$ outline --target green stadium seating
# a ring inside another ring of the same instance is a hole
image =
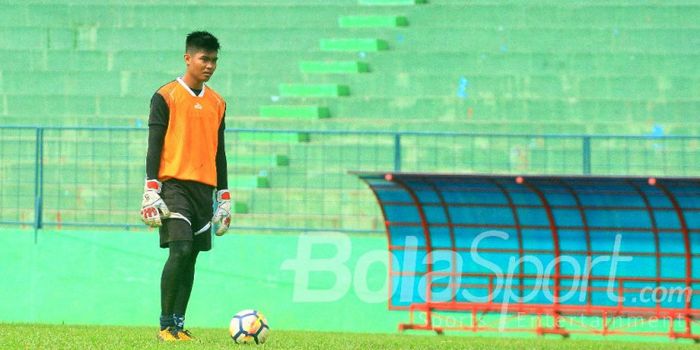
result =
[[[43,28],[38,28],[11,27],[7,28],[0,28],[0,49],[5,50],[25,49],[28,50],[45,50],[49,48],[48,43],[48,31]]]
[[[333,84],[279,84],[279,95],[285,97],[334,97],[347,96],[351,93],[349,87],[345,85]]]
[[[84,52],[80,52],[66,49],[68,50],[51,50],[46,53],[46,71],[68,71],[83,72],[90,71],[99,72],[108,70],[108,63],[110,59],[109,55],[103,52],[92,51]]]
[[[47,44],[47,48],[51,50],[70,50],[75,48],[75,30],[68,28],[50,28],[48,31]]]
[[[300,72],[307,74],[330,74],[334,73],[339,74],[344,74],[365,73],[369,71],[369,67],[366,62],[354,61],[301,61],[299,64]]]
[[[85,96],[119,96],[121,92],[122,75],[117,72],[111,72],[105,71],[97,72],[81,71],[77,72],[63,71],[35,71],[31,72],[15,71],[3,72],[3,81],[10,82],[23,82],[20,84],[3,84],[2,92],[9,95],[31,95],[35,94],[44,95]]]
[[[344,28],[385,27],[403,27],[408,25],[408,21],[406,17],[402,16],[375,16],[366,15],[364,16],[341,16],[338,20],[339,27]]]
[[[311,139],[309,133],[289,132],[284,132],[280,133],[276,132],[256,132],[258,131],[248,133],[244,132],[236,135],[239,141],[252,142],[262,142],[266,143],[273,142],[309,142]]]
[[[288,156],[275,154],[271,156],[267,155],[244,155],[232,157],[232,159],[235,163],[237,168],[241,163],[247,164],[251,164],[259,167],[264,166],[285,166],[289,165],[289,160]]]
[[[235,215],[236,214],[244,214],[249,212],[249,208],[246,202],[234,201],[233,211],[231,212]]]
[[[666,130],[678,130],[687,111],[697,110],[697,48],[693,17],[700,9],[687,1],[653,4],[619,1],[585,2],[575,6],[546,1],[531,5],[524,13],[518,4],[469,3],[469,11],[456,11],[464,3],[456,1],[434,1],[422,6],[362,6],[356,1],[334,1],[314,6],[314,11],[290,3],[278,12],[279,3],[222,3],[210,6],[121,3],[82,3],[65,1],[48,4],[11,2],[3,6],[0,45],[2,58],[19,49],[29,58],[29,81],[34,87],[31,94],[50,94],[55,82],[71,85],[70,81],[55,77],[56,72],[115,72],[105,80],[88,78],[80,84],[91,91],[67,88],[67,94],[97,94],[98,101],[108,101],[105,92],[124,104],[122,109],[145,114],[143,105],[160,84],[182,72],[181,39],[187,29],[175,29],[172,24],[182,19],[183,13],[210,20],[212,30],[223,32],[224,49],[231,47],[233,62],[224,60],[211,85],[223,94],[249,101],[230,109],[230,116],[261,117],[259,107],[269,105],[279,82],[338,83],[348,85],[356,95],[397,106],[421,102],[411,95],[429,91],[444,97],[444,104],[456,106],[429,110],[388,108],[392,117],[429,122],[435,115],[444,120],[445,110],[452,110],[451,119],[459,119],[471,107],[477,118],[479,106],[505,94],[528,93],[517,98],[560,100],[556,101],[500,102],[488,111],[499,120],[507,121],[509,114],[534,120],[564,115],[569,121],[590,120],[590,112],[621,111],[599,107],[620,102],[630,120],[657,118],[671,121]],[[324,51],[313,45],[330,36],[345,40],[375,36],[392,50],[381,53],[370,51]],[[352,59],[364,66],[372,65],[372,76],[349,79],[320,79],[324,74],[343,72],[341,66],[303,66],[304,62],[336,62]],[[343,28],[338,25],[352,19],[406,18],[412,27],[395,32],[379,28]],[[373,115],[374,106],[367,106],[369,113],[356,113],[354,108],[333,105],[320,98],[318,105],[329,105],[329,114],[344,119]],[[97,111],[106,125],[125,125],[124,114],[109,107]],[[4,81],[14,80],[13,71],[26,72],[27,65],[6,59],[1,72]],[[463,102],[456,96],[460,76],[469,78],[468,97]],[[21,120],[18,113],[5,109],[1,116],[6,123]],[[587,28],[570,28],[572,18],[586,18]],[[387,88],[386,83],[409,79],[405,88]],[[44,75],[49,83],[38,86],[33,72]],[[651,108],[628,108],[642,105],[639,99],[651,99]],[[29,94],[28,90],[7,92],[3,86],[1,95]],[[595,123],[605,123],[611,116],[597,115]],[[509,113],[510,106],[532,106]],[[423,72],[440,73],[445,77],[430,77]],[[542,18],[547,18],[548,28],[542,28]],[[588,129],[607,129],[602,124]],[[154,24],[152,12],[160,13]],[[299,120],[297,128],[308,125]],[[314,74],[313,81],[303,74]],[[82,123],[91,119],[73,119]],[[106,81],[98,85],[93,80]],[[127,126],[139,118],[133,117]]]
[[[10,113],[18,115],[42,117],[49,115],[54,115],[59,118],[74,116],[90,116],[94,118],[97,114],[97,106],[95,97],[85,96],[74,96],[70,97],[63,95],[50,95],[46,96],[38,95],[9,95],[6,97],[7,103],[6,109]]]
[[[324,51],[380,51],[388,49],[388,44],[385,40],[366,38],[359,39],[355,38],[350,38],[344,39],[337,38],[333,39],[321,39],[320,44],[320,49]]]
[[[231,189],[242,188],[263,188],[270,187],[270,184],[268,178],[264,176],[243,176],[235,175],[230,178],[228,184]]]
[[[408,5],[412,5],[424,3],[427,1],[425,0],[358,0],[359,5],[378,6],[387,6]]]
[[[274,105],[268,106],[260,106],[260,116],[263,117],[288,118],[328,118],[330,115],[328,108],[316,106],[296,106]]]

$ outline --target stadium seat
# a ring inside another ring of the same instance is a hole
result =
[[[295,106],[274,105],[270,106],[260,106],[260,116],[263,117],[286,118],[326,118],[330,116],[328,109],[329,108],[316,106]]]
[[[299,64],[299,68],[302,73],[309,74],[344,74],[365,73],[369,71],[368,64],[364,62],[354,61],[301,61]]]

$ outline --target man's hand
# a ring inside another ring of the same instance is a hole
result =
[[[147,225],[153,227],[158,227],[162,225],[162,218],[167,218],[170,216],[170,212],[163,200],[161,198],[159,194],[161,190],[161,183],[156,180],[146,180],[142,202],[141,215],[142,221]]]
[[[230,225],[231,219],[231,201],[230,192],[227,190],[221,190],[217,192],[217,208],[213,217],[212,222],[216,228],[215,234],[219,236],[223,235],[228,229]]]

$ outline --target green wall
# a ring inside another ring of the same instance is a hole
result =
[[[70,231],[39,230],[38,241],[35,245],[33,231],[2,229],[0,233],[0,274],[3,286],[0,290],[0,322],[17,322],[122,325],[156,325],[160,311],[159,296],[160,273],[168,252],[158,248],[156,232]],[[334,331],[396,332],[398,323],[407,318],[403,312],[388,311],[386,302],[364,302],[353,286],[336,284],[334,274],[327,272],[313,272],[309,274],[308,287],[315,290],[327,290],[336,286],[340,291],[349,290],[334,302],[294,302],[295,271],[282,268],[285,260],[296,259],[298,243],[308,239],[329,239],[345,244],[340,249],[350,255],[340,269],[354,273],[357,261],[369,262],[369,257],[386,257],[386,240],[383,235],[338,237],[321,234],[306,235],[290,234],[230,234],[220,238],[214,237],[214,250],[200,255],[194,289],[186,320],[190,327],[227,327],[230,317],[240,309],[257,308],[266,314],[273,328]],[[366,269],[367,275],[361,286],[380,291],[386,280],[386,262],[377,260]],[[332,244],[314,244],[311,251],[312,257],[322,259],[332,258],[337,247]]]
[[[265,313],[273,329],[386,333],[396,332],[398,323],[409,321],[407,313],[400,311],[388,311],[385,295],[381,290],[386,281],[386,239],[383,235],[295,234],[232,234],[214,238],[214,250],[200,255],[194,289],[187,317],[187,325],[194,328],[201,327],[226,328],[233,313],[246,308],[257,308]],[[0,322],[68,324],[121,325],[140,325],[157,327],[159,312],[159,284],[161,270],[168,253],[158,248],[156,232],[40,230],[35,244],[33,231],[0,229]],[[291,267],[308,240],[312,262],[298,264],[313,269],[316,264],[336,258],[331,264],[348,274],[344,284],[337,284],[334,275],[328,272],[313,272],[309,274],[308,289],[327,293],[334,286],[342,292],[337,300],[306,302],[294,299],[295,273]],[[652,337],[576,335],[580,339],[611,339],[631,341],[670,341],[666,336]],[[536,337],[535,333],[448,332],[452,335],[514,337]],[[640,331],[667,331],[667,322],[656,322],[636,329]],[[509,317],[508,326],[535,326],[535,317],[518,319],[516,325]],[[498,324],[498,314],[486,316],[484,320],[493,325]],[[380,293],[364,294],[356,292],[361,286]],[[582,322],[601,323],[599,318],[578,318]],[[566,325],[576,329],[581,325]]]

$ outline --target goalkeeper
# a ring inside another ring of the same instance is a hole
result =
[[[184,327],[185,313],[193,285],[196,260],[199,252],[211,250],[212,222],[216,235],[223,235],[230,225],[230,194],[227,188],[227,167],[224,143],[225,115],[226,104],[222,97],[205,84],[212,76],[217,66],[219,44],[217,39],[208,32],[192,32],[187,37],[184,58],[186,69],[182,76],[164,85],[153,95],[150,105],[148,147],[146,162],[146,179],[141,211],[142,221],[152,227],[159,227],[160,247],[169,249],[169,255],[162,271],[161,284],[161,310],[159,339],[167,341],[189,340],[193,337]],[[214,191],[216,191],[217,208],[215,214],[213,208]]]

